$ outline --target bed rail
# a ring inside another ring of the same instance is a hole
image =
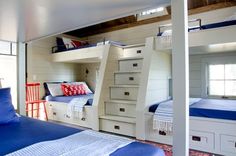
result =
[[[197,28],[201,29],[202,27],[202,20],[200,19],[191,19],[193,20],[189,20],[188,23],[191,23],[198,22],[198,27]],[[173,26],[171,25],[173,24],[164,24],[166,25],[162,25],[158,26],[158,34],[161,34],[163,32],[161,30],[164,28],[169,27]]]

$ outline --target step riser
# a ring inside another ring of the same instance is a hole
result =
[[[138,88],[136,87],[131,88],[133,87],[126,88],[124,87],[118,88],[120,87],[111,87],[110,90],[110,99],[115,100],[129,100],[136,101],[137,99],[138,92]]]
[[[120,60],[119,63],[119,71],[123,72],[136,71],[141,71],[142,67],[143,61],[142,59],[137,59],[133,60]]]
[[[135,117],[136,111],[135,112],[136,108],[136,105],[119,104],[117,104],[119,103],[105,103],[105,106],[106,114],[109,115],[123,116],[128,117]]]
[[[127,74],[121,73],[116,73],[115,76],[115,84],[118,85],[138,85],[140,81],[140,78],[141,74],[139,73],[132,73],[128,74],[127,72]]]

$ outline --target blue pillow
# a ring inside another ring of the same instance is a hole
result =
[[[1,88],[0,91],[0,124],[6,124],[19,122],[19,118],[16,113],[12,104],[10,89],[11,88]]]

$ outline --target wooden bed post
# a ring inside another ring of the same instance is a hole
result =
[[[172,44],[173,78],[173,107],[174,111],[173,132],[173,156],[189,156],[189,61],[188,38],[188,19],[187,0],[171,0],[172,16],[172,28],[173,32],[172,36]]]
[[[17,101],[18,111],[21,115],[25,115],[26,114],[25,109],[25,84],[26,80],[25,69],[26,65],[25,60],[26,55],[25,44],[20,42],[18,42],[17,45],[17,94],[18,92]]]

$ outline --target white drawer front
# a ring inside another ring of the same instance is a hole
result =
[[[106,114],[111,115],[123,116],[130,117],[135,117],[136,115],[136,105],[129,104],[125,104],[111,103],[105,103],[105,108]]]
[[[124,100],[137,100],[138,90],[138,88],[136,87],[133,88],[129,87],[128,88],[122,87],[118,88],[120,87],[111,87],[110,90],[110,95],[111,99]]]
[[[124,55],[122,56],[127,57],[142,57],[144,52],[144,47],[143,46],[141,47],[128,48],[124,49]]]
[[[214,134],[212,133],[198,131],[194,131],[190,130],[190,139],[189,137],[190,143],[190,148],[198,150],[203,150],[203,151],[207,150],[211,150],[214,149]]]
[[[140,73],[116,73],[115,76],[115,84],[122,85],[122,84],[125,85],[138,85],[140,81]]]
[[[120,60],[119,63],[119,71],[140,71],[142,68],[142,64],[143,60],[141,59],[137,59],[135,60]]]
[[[130,136],[135,136],[135,124],[121,122],[109,120],[104,119],[100,119],[100,130],[114,133]]]
[[[230,153],[234,155],[235,154],[236,156],[236,136],[225,135],[221,135],[220,137],[221,141],[221,151],[224,152]]]

